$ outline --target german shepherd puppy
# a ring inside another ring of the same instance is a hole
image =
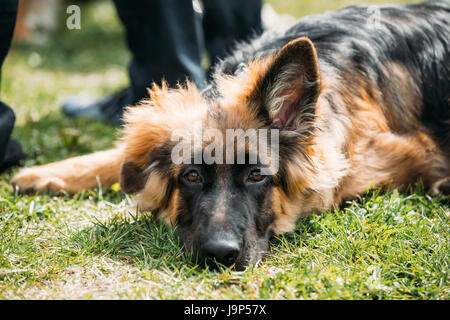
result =
[[[287,30],[268,32],[251,42],[238,45],[236,51],[217,65],[209,86],[201,92],[190,82],[173,89],[155,85],[149,90],[150,99],[127,109],[124,120],[123,136],[115,149],[95,153],[41,166],[23,169],[13,179],[12,184],[22,192],[49,190],[53,192],[73,193],[101,185],[105,187],[119,180],[123,192],[135,194],[138,205],[142,210],[151,210],[156,216],[177,227],[183,247],[197,254],[201,261],[214,261],[240,269],[263,258],[271,235],[292,231],[298,218],[311,213],[319,213],[364,193],[369,188],[404,188],[420,179],[425,186],[437,192],[450,193],[450,175],[450,3],[445,0],[410,5],[354,6],[331,12],[306,17]],[[198,135],[194,123],[223,134],[227,129],[239,129],[245,134],[250,129],[267,129],[272,138],[275,129],[279,137],[266,145],[267,151],[276,141],[279,165],[274,170],[272,152],[265,164],[258,155],[256,163],[248,162],[255,144],[248,139],[238,147],[234,136],[230,145],[237,155],[244,154],[246,161],[234,163],[236,154],[225,162],[223,152],[207,150],[208,134],[202,134],[200,143],[188,143],[189,149],[183,149],[181,162],[173,161],[173,153],[178,141],[173,139],[173,131],[181,130],[191,137]],[[205,161],[204,153],[208,151],[217,161],[212,163]]]

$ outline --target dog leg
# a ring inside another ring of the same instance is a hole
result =
[[[432,188],[432,192],[435,194],[437,194],[441,193],[445,195],[450,195],[450,177],[446,177],[446,178],[441,179],[433,184]]]
[[[119,181],[119,177],[120,169],[123,158],[123,149],[119,147],[118,148],[97,152],[92,154],[75,157],[65,160],[44,165],[21,169],[12,181],[12,185],[19,190],[20,193],[32,193],[46,191],[57,193],[62,192],[72,194],[82,190],[86,190],[94,188],[101,184],[104,188]]]
[[[444,192],[450,181],[441,178],[448,176],[448,169],[444,154],[440,152],[434,142],[428,137],[418,131],[416,134],[408,136],[400,136],[390,133],[382,133],[375,137],[363,141],[353,150],[352,165],[349,174],[342,183],[342,191],[339,199],[350,199],[357,194],[363,194],[369,187],[380,188],[403,188],[415,184],[420,178],[426,188],[431,188],[433,192]]]

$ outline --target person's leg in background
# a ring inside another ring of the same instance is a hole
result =
[[[225,57],[233,47],[236,41],[246,41],[261,34],[263,30],[261,18],[262,0],[203,0],[204,8],[203,25],[206,48],[210,56],[212,66],[220,58]]]
[[[132,54],[132,60],[129,66],[130,86],[113,96],[94,102],[83,103],[74,97],[63,105],[63,110],[67,116],[86,116],[118,124],[122,115],[124,107],[135,104],[147,95],[147,89],[154,82],[160,84],[163,77],[171,87],[188,78],[193,81],[200,87],[204,86],[206,81],[205,73],[201,66],[201,53],[203,49],[199,18],[193,7],[192,0],[150,0],[144,1],[114,0],[118,14],[125,28],[127,44]]]
[[[205,78],[204,71],[201,66],[201,57],[202,45],[196,21],[197,17],[193,7],[192,0],[159,0],[131,2],[127,0],[114,0],[120,18],[125,27],[128,46],[133,55],[129,68],[129,73],[136,102],[147,94],[147,88],[154,82],[160,84],[163,77],[172,88],[179,82],[183,82],[187,77],[199,86],[204,86]]]
[[[10,137],[15,123],[15,117],[14,113],[7,105],[0,101],[0,171],[1,171],[19,163],[25,156],[18,142]],[[1,68],[11,45],[17,13],[18,1],[16,0],[2,0],[0,3],[0,86],[1,84]]]

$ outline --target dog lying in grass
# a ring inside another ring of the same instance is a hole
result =
[[[22,193],[44,191],[74,193],[100,185],[107,186],[119,181],[123,192],[135,194],[138,206],[175,226],[184,248],[195,253],[201,262],[215,262],[240,269],[264,257],[270,236],[291,231],[299,217],[312,213],[320,213],[364,193],[369,188],[406,188],[420,179],[427,188],[446,194],[450,193],[450,48],[450,4],[446,1],[397,6],[354,6],[323,14],[306,17],[287,30],[268,32],[251,42],[238,45],[234,53],[216,66],[213,78],[208,87],[201,92],[190,82],[173,89],[155,85],[149,90],[150,99],[128,108],[124,118],[123,136],[114,149],[21,170],[11,182]]]

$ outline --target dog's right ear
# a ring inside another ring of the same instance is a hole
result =
[[[270,65],[266,73],[261,76],[253,93],[253,99],[258,102],[255,104],[263,108],[263,114],[268,113],[272,127],[283,129],[295,128],[297,124],[294,122],[300,118],[306,119],[313,115],[315,111],[315,105],[319,96],[321,87],[320,74],[316,50],[312,42],[307,37],[302,37],[294,40],[288,43],[274,56]]]
[[[133,194],[137,193],[142,190],[145,186],[146,182],[148,178],[148,173],[147,173],[137,165],[135,163],[126,161],[122,164],[121,169],[119,180],[122,191],[128,194]]]

